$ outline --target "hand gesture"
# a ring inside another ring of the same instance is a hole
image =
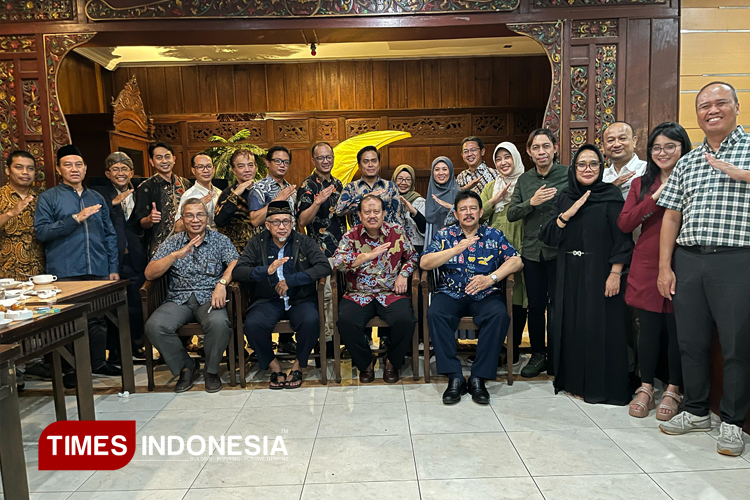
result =
[[[393,289],[396,294],[401,295],[405,294],[407,290],[408,284],[408,278],[403,277],[399,274],[395,281]]]
[[[611,183],[617,187],[621,186],[627,182],[632,178],[635,176],[635,172],[628,172],[630,173],[625,173],[616,178],[616,179]]]
[[[606,281],[605,288],[605,297],[612,297],[618,294],[620,290],[621,276],[614,273],[610,273]]]
[[[32,200],[34,196],[30,194],[23,198],[10,210],[6,213],[10,216],[13,217],[19,216]]]
[[[202,236],[198,235],[189,241],[187,245],[173,253],[176,259],[180,259],[184,258],[188,255],[193,252],[194,248],[201,244]]]
[[[456,256],[462,253],[471,246],[475,244],[479,240],[479,236],[476,235],[469,238],[466,238],[460,241],[453,249]]]
[[[471,181],[461,188],[462,191],[465,191],[473,189],[482,179],[481,177],[477,177],[477,178]]]
[[[332,195],[335,190],[335,185],[331,185],[321,190],[315,197],[314,203],[318,206],[322,205]]]
[[[453,205],[451,203],[444,201],[439,198],[434,194],[433,193],[432,197],[434,201],[444,208],[451,210],[453,209]]]
[[[652,199],[656,202],[658,202],[660,196],[664,189],[666,185],[666,183],[662,183],[652,196]]]
[[[212,309],[221,309],[225,307],[226,303],[226,286],[219,284],[217,284],[212,294],[211,305]]]
[[[280,297],[281,297],[285,296],[289,288],[286,282],[286,280],[282,280],[275,286],[275,290]]]
[[[511,186],[511,184],[506,184],[505,187],[489,200],[490,205],[494,207],[496,205],[507,195],[508,191]]]
[[[212,201],[214,192],[209,192],[209,193],[201,198],[202,203],[207,206],[211,201]]]
[[[490,276],[482,275],[474,275],[469,281],[466,286],[465,291],[468,295],[474,295],[490,287],[494,282]]]
[[[254,183],[254,179],[250,179],[250,180],[240,183],[234,191],[234,193],[238,196],[242,195],[246,189],[249,189]]]
[[[101,205],[97,204],[85,208],[77,214],[77,218],[79,223],[84,221],[92,215],[100,211]]]
[[[162,213],[157,210],[155,202],[152,202],[152,210],[149,215],[149,219],[153,225],[154,224],[159,223],[161,220],[161,214]]]
[[[286,201],[295,193],[296,185],[289,185],[281,190],[277,196],[273,201]]]
[[[535,193],[530,200],[531,206],[538,206],[550,200],[554,197],[557,192],[557,188],[546,188],[546,184],[538,189]]]
[[[399,196],[399,198],[401,202],[404,206],[406,210],[410,213],[412,217],[416,215],[417,211],[410,202],[407,201],[403,196]]]
[[[726,174],[734,180],[743,180],[742,177],[746,175],[744,170],[739,168],[734,165],[724,161],[719,160],[707,153],[704,153],[705,157],[710,165]]]
[[[658,274],[657,285],[659,291],[662,296],[667,299],[672,300],[672,296],[675,294],[676,284],[676,277],[674,272],[671,268],[664,271],[660,269]]]
[[[133,193],[134,189],[130,189],[118,194],[113,200],[111,205],[115,206],[123,202],[129,195]]]
[[[370,192],[369,195],[371,195],[379,197],[385,194],[386,193],[385,189],[383,189],[382,188]]]
[[[570,220],[574,216],[575,216],[582,206],[583,206],[590,195],[590,190],[588,190],[579,199],[565,212],[563,216],[566,220]]]
[[[117,281],[121,278],[120,277],[118,273],[110,273],[109,275],[109,279],[113,281]]]
[[[286,262],[289,260],[289,257],[285,257],[283,258],[274,260],[268,267],[268,274],[269,276],[275,274],[279,267],[280,267]]]
[[[367,261],[370,261],[376,258],[380,255],[385,252],[390,248],[391,244],[392,243],[388,242],[383,244],[376,247],[369,252],[366,253]]]

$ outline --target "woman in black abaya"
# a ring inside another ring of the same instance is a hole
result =
[[[568,172],[569,186],[561,193],[540,233],[540,239],[546,244],[558,247],[555,317],[552,330],[556,371],[554,384],[556,391],[564,391],[583,398],[586,402],[627,405],[631,398],[628,381],[628,359],[624,294],[625,289],[620,287],[622,270],[629,262],[634,244],[631,235],[620,232],[617,221],[624,203],[619,189],[602,181],[604,166],[603,156],[595,146],[588,144],[579,149]]]

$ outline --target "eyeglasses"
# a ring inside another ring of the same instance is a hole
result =
[[[271,159],[271,163],[272,162],[277,166],[289,166],[291,163],[291,161],[289,160],[273,159]]]
[[[206,219],[207,215],[206,213],[200,213],[196,214],[188,214],[184,215],[184,218],[188,221],[198,220],[202,220]]]
[[[584,162],[579,162],[575,164],[577,171],[582,172],[586,171],[586,169],[590,169],[592,172],[599,169],[601,164],[597,161],[593,161],[588,163]]]
[[[667,154],[671,154],[675,152],[678,146],[677,144],[671,143],[663,147],[663,148],[659,146],[653,146],[651,150],[651,154],[653,155],[657,155],[661,153],[662,151]]]
[[[209,171],[215,167],[211,164],[200,164],[198,165],[194,165],[193,168],[200,171],[205,171],[203,172]]]
[[[466,155],[469,154],[475,154],[481,151],[477,148],[473,148],[471,149],[466,149],[462,151],[462,154]]]
[[[328,155],[326,156],[318,156],[314,158],[317,161],[321,163],[325,161],[331,162],[332,160],[333,162],[334,156],[332,155]]]
[[[127,173],[131,171],[132,169],[128,167],[113,167],[109,169],[109,171],[115,173]]]
[[[285,220],[279,220],[267,221],[275,228],[277,228],[281,226],[286,226],[284,227],[290,226],[294,223],[291,219],[287,219]]]

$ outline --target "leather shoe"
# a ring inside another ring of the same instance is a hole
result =
[[[469,393],[471,393],[473,401],[479,404],[486,405],[490,403],[490,396],[485,386],[485,382],[483,379],[476,377],[471,377],[469,380]]]
[[[220,378],[217,374],[211,374],[204,370],[204,379],[205,381],[204,388],[207,393],[215,393],[221,390],[223,385]]]
[[[364,383],[365,384],[370,383],[374,381],[375,377],[374,366],[364,371],[360,370],[359,375],[359,379],[360,383]]]
[[[384,382],[391,384],[395,383],[399,381],[399,372],[391,363],[386,361],[386,365],[383,374],[383,378]]]
[[[106,376],[121,376],[122,373],[121,369],[108,361],[107,360],[103,366],[92,371],[93,374],[101,375]]]
[[[195,380],[197,377],[199,370],[199,363],[194,361],[194,364],[192,368],[185,368],[181,371],[179,380],[175,386],[174,393],[180,393],[188,391],[194,384]]]
[[[467,393],[467,387],[466,380],[462,377],[458,378],[451,378],[449,381],[448,387],[443,394],[442,399],[444,404],[449,405],[458,403],[461,399],[461,396]]]

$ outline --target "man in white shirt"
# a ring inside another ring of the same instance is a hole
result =
[[[215,173],[215,169],[211,159],[205,152],[199,152],[194,155],[191,160],[191,168],[196,180],[195,184],[182,195],[176,216],[175,232],[184,232],[184,222],[180,220],[183,206],[186,200],[193,198],[200,198],[206,207],[208,218],[208,227],[213,230],[217,230],[214,220],[214,214],[216,205],[221,194],[221,190],[214,186],[212,182]]]
[[[603,175],[603,182],[611,183],[620,188],[624,199],[626,199],[634,178],[643,175],[647,165],[646,161],[640,160],[635,153],[637,139],[631,125],[625,122],[615,122],[604,131],[603,138],[603,150],[609,164]]]

